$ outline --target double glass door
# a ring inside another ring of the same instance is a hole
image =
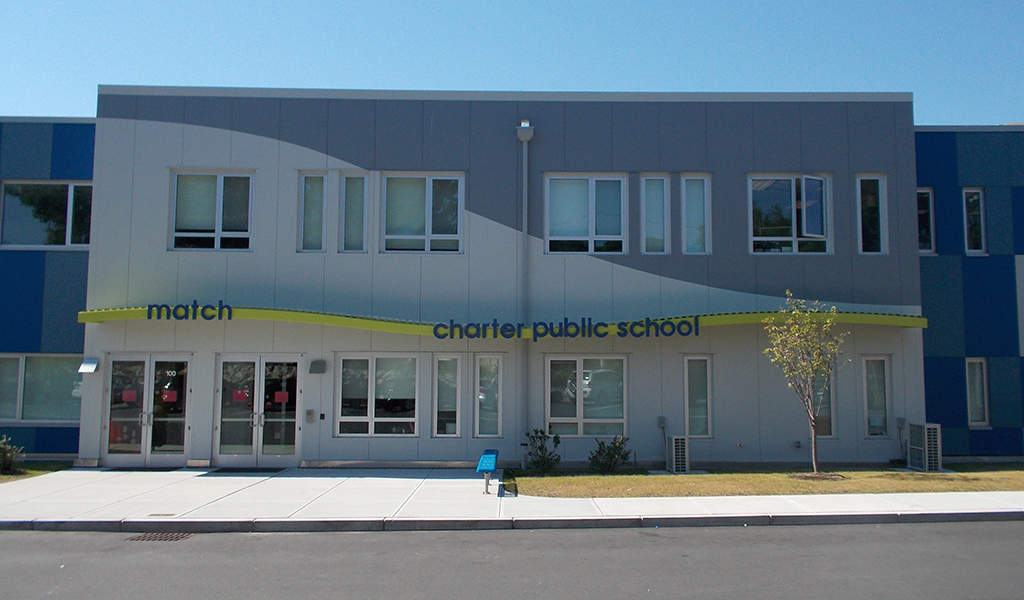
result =
[[[106,388],[107,420],[105,465],[112,466],[140,467],[185,466],[189,439],[189,428],[186,416],[191,390],[189,386],[189,356],[164,356],[140,355],[134,356],[112,357],[110,364],[110,377]]]
[[[217,410],[217,422],[215,426],[215,462],[217,466],[254,467],[275,467],[296,466],[300,460],[297,450],[301,428],[298,418],[301,392],[298,357],[264,356],[222,356],[218,363],[218,377],[216,394]]]

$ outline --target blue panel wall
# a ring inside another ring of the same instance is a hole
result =
[[[1014,237],[1014,254],[1024,254],[1024,187],[1011,187],[1012,214],[1014,231],[1018,233]]]
[[[14,427],[0,427],[0,435],[6,435],[11,441],[12,445],[23,447],[26,454],[69,454],[74,455],[78,453],[79,437],[79,428],[75,426],[22,426]]]
[[[2,251],[0,255],[0,281],[5,282],[0,287],[0,352],[39,352],[40,348],[45,264],[45,251]]]
[[[965,356],[964,335],[964,306],[962,272],[962,258],[957,256],[924,256],[920,261],[921,290],[923,315],[929,319],[928,327],[923,331],[923,349],[925,356]]]
[[[964,426],[967,422],[966,380],[966,366],[963,357],[926,357],[924,361],[926,407],[927,421],[940,424],[944,428],[949,427]]]
[[[7,122],[0,133],[0,179],[49,179],[51,170],[51,156],[53,136],[53,125],[49,123],[37,123]]]
[[[91,180],[93,176],[93,168],[95,137],[95,125],[91,123],[87,124],[72,124],[58,123],[53,125],[51,162],[50,169],[50,178],[57,180]]]
[[[916,143],[917,173],[918,185],[922,187],[955,186],[959,185],[958,180],[956,133],[950,132],[918,132],[915,136]]]
[[[1021,430],[1017,428],[995,428],[988,430],[969,430],[969,450],[971,455],[980,456],[1012,456],[1024,454],[1024,441],[1021,436]]]
[[[77,313],[85,309],[86,303],[88,260],[88,252],[47,252],[45,259],[44,288],[39,345],[41,352],[54,353],[83,353],[85,326],[77,321]]]
[[[963,280],[965,351],[967,356],[1019,356],[1018,342],[1016,280],[1015,262],[1013,256],[990,256],[986,257],[967,257],[963,259]]]
[[[1020,357],[992,357],[988,358],[989,409],[990,423],[993,428],[1021,428],[1024,424],[1024,413],[1022,413],[1021,389]]]

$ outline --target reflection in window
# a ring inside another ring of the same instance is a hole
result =
[[[828,193],[826,180],[820,177],[804,176],[760,177],[750,179],[750,197],[753,252],[794,253],[823,253],[828,251],[827,214]]]
[[[886,378],[887,364],[886,359],[865,359],[864,363],[865,373],[865,389],[867,410],[868,436],[888,436],[887,421],[887,395],[888,391]]]
[[[967,252],[974,253],[982,253],[986,252],[985,239],[984,210],[983,199],[983,190],[967,188],[963,192],[965,227],[965,239]]]
[[[861,253],[887,253],[887,238],[885,182],[881,177],[857,177],[857,185],[859,197],[860,249]]]
[[[301,250],[308,251],[319,251],[323,249],[324,201],[324,186],[325,178],[321,176],[303,176],[302,223],[302,239]]]
[[[987,360],[978,358],[970,358],[966,360],[967,370],[967,396],[969,425],[973,427],[985,427],[989,426],[987,379]]]
[[[81,361],[81,357],[59,357],[27,356],[25,360],[24,386],[22,404],[22,420],[46,420],[75,421],[79,419],[82,390],[82,375],[77,371]]]
[[[547,220],[548,251],[554,253],[622,253],[625,249],[625,178],[583,177],[550,177],[547,181]]]
[[[384,251],[459,252],[460,248],[461,192],[460,179],[448,177],[421,177],[391,176],[385,178]]]
[[[174,249],[249,249],[251,191],[251,178],[247,175],[201,174],[177,174],[175,180]]]
[[[685,358],[686,367],[685,376],[686,380],[687,426],[688,435],[698,437],[710,436],[710,413],[709,408],[710,386],[709,359],[704,357],[696,358]]]
[[[501,396],[500,357],[478,357],[477,362],[477,412],[476,435],[481,437],[494,436],[500,436],[500,400]]]
[[[416,389],[416,359],[411,357],[377,357],[373,358],[342,358],[341,363],[341,395],[338,412],[339,434],[382,434],[415,435],[417,406]]]
[[[919,234],[919,249],[921,253],[933,253],[935,250],[933,234],[934,229],[933,212],[933,191],[930,189],[919,189],[917,193],[918,230]]]
[[[684,176],[682,180],[683,184],[682,196],[683,213],[684,252],[690,254],[703,254],[708,252],[709,225],[708,216],[710,206],[709,197],[710,177],[692,177]]]
[[[365,216],[366,178],[361,176],[343,176],[343,185],[342,237],[343,241],[342,251],[349,252],[365,252]]]
[[[32,183],[4,183],[3,188],[2,229],[0,241],[3,245],[84,245],[89,244],[92,186],[87,184]]]
[[[459,359],[454,357],[437,358],[435,365],[435,436],[458,436],[459,369]]]
[[[625,435],[625,415],[624,358],[581,358],[550,358],[547,363],[548,429],[549,434],[576,436],[602,436]]]
[[[664,177],[650,177],[642,179],[643,209],[643,254],[665,254],[668,250],[666,235],[668,219],[668,179]]]

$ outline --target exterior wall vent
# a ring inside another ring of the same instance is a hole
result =
[[[686,473],[690,472],[690,459],[688,451],[688,437],[667,437],[667,446],[666,469],[672,473]]]
[[[927,472],[940,472],[942,468],[941,435],[941,426],[937,424],[913,424],[909,424],[909,435],[907,464],[910,469]]]

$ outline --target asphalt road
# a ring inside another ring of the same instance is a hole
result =
[[[127,541],[133,534],[91,533],[0,532],[0,599],[70,598],[85,600],[211,598],[224,599],[475,598],[787,598],[935,598],[1024,598],[1024,522],[927,524],[578,530],[298,534],[200,534],[176,541]]]

